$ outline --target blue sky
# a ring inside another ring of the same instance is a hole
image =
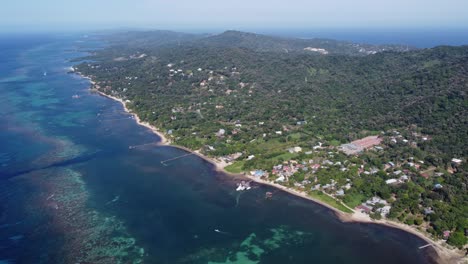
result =
[[[103,29],[129,27],[141,27],[171,29],[235,29],[258,28],[448,28],[468,28],[468,0],[325,0],[321,1],[311,0],[259,0],[240,0],[232,1],[210,0],[71,0],[7,0],[0,3],[0,30],[15,31],[27,31],[54,29]]]

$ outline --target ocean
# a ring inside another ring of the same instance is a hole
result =
[[[69,72],[72,59],[87,55],[83,51],[103,47],[101,42],[79,35],[0,36],[0,157],[0,263],[274,263],[382,263],[434,263],[434,250],[430,247],[419,249],[425,242],[418,237],[397,229],[371,224],[341,222],[332,211],[324,207],[270,187],[254,184],[252,189],[244,192],[235,192],[236,184],[240,180],[216,171],[212,165],[196,156],[191,155],[164,163],[162,161],[185,155],[185,151],[167,146],[157,146],[159,138],[146,128],[138,125],[119,103],[90,92],[89,81]],[[273,192],[273,198],[265,199],[265,192]]]

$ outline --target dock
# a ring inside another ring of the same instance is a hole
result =
[[[430,243],[419,247],[419,249],[421,249],[431,246],[432,246],[434,245]]]
[[[128,147],[129,149],[133,149],[146,146],[151,145],[155,145],[159,143],[160,142],[149,142],[151,143],[147,143],[138,145],[133,145]]]
[[[169,159],[168,159],[161,161],[161,164],[165,166],[168,166],[167,162],[173,161],[178,159],[186,157],[192,155],[196,154],[194,153],[189,153],[179,156]]]
[[[103,119],[99,119],[99,121],[112,121],[125,120],[132,119],[131,115],[130,117],[116,118]]]

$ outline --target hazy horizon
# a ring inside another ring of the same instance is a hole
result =
[[[95,1],[91,0],[71,1],[43,0],[42,1],[19,0],[3,3],[0,12],[0,32],[82,31],[132,28],[145,29],[165,29],[181,31],[199,30],[201,29],[214,31],[228,29],[246,30],[303,28],[308,29],[405,29],[468,29],[468,17],[466,13],[468,2],[461,0],[449,0],[441,2],[428,3],[422,0],[405,1],[401,0],[375,2],[371,0],[363,0],[347,1],[333,0],[325,2],[319,1],[247,1],[243,0],[232,3],[227,3],[211,0],[169,2],[160,0],[142,0],[138,1],[122,0],[113,1],[109,0]]]
[[[51,36],[84,34],[82,35],[118,33],[129,31],[151,31],[166,30],[178,32],[197,34],[219,34],[228,30],[234,30],[253,33],[290,38],[300,38],[309,39],[316,38],[337,40],[378,45],[383,44],[393,44],[406,45],[419,48],[431,48],[436,46],[445,45],[455,46],[468,45],[468,29],[460,28],[449,28],[445,29],[435,28],[377,28],[373,29],[367,28],[293,28],[286,29],[282,28],[247,28],[191,29],[172,29],[160,28],[138,27],[129,27],[125,28],[96,29],[70,30],[59,30],[55,31],[51,30],[37,31],[18,31],[0,32],[0,38],[6,38],[36,35],[41,36],[51,35]]]

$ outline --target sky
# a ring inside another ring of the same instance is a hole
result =
[[[5,0],[0,5],[0,31],[21,31],[83,29],[144,28],[175,29],[236,29],[259,28],[426,28],[468,28],[468,0],[320,0],[237,0],[233,1],[213,0]]]

